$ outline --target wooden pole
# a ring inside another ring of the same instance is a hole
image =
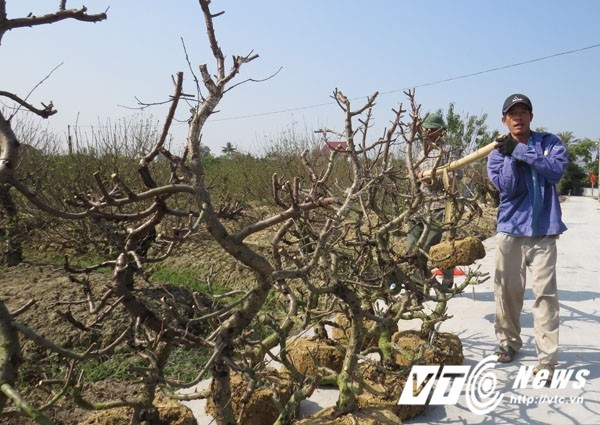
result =
[[[489,144],[466,156],[457,160],[453,161],[446,165],[439,167],[435,169],[435,173],[437,174],[444,171],[453,171],[463,167],[479,160],[487,156],[496,146],[497,142],[495,140]],[[427,170],[423,172],[423,177],[430,177],[433,173],[434,170]]]

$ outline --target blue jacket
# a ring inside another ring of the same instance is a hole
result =
[[[497,213],[497,231],[515,236],[533,236],[558,235],[568,229],[562,221],[562,214],[556,186],[566,169],[568,158],[566,149],[559,138],[553,134],[542,132],[532,132],[529,143],[518,143],[511,156],[505,156],[495,149],[488,155],[487,168],[488,177],[500,193],[500,203]]]

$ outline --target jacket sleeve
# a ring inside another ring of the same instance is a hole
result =
[[[517,187],[518,181],[518,175],[516,171],[516,159],[510,156],[505,156],[496,150],[494,150],[488,155],[487,166],[487,171],[488,177],[492,183],[499,191],[503,195],[508,195],[513,194]]]
[[[565,171],[568,164],[568,154],[566,149],[559,138],[552,134],[548,134],[543,135],[542,148],[541,152],[534,147],[523,144],[519,144],[514,150],[512,155],[515,159],[520,160],[528,164],[533,169],[543,176],[552,184],[558,183]]]

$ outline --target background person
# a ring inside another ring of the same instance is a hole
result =
[[[532,131],[530,125],[533,118],[532,104],[529,98],[522,94],[513,94],[506,99],[502,108],[502,121],[507,127],[509,133],[498,138],[497,148],[489,154],[487,165],[488,177],[500,193],[500,202],[497,213],[497,250],[494,286],[496,306],[495,331],[499,346],[496,353],[499,362],[510,362],[522,345],[520,320],[523,304],[526,282],[526,269],[530,269],[535,300],[533,307],[535,342],[539,363],[535,370],[547,369],[552,374],[557,361],[559,326],[559,305],[557,295],[556,266],[557,255],[556,240],[567,229],[562,220],[561,208],[556,186],[565,171],[568,161],[567,152],[560,139],[554,134]]]
[[[443,234],[442,223],[444,222],[446,201],[444,197],[444,186],[440,177],[432,178],[423,178],[423,172],[445,165],[457,159],[456,151],[450,143],[446,142],[443,138],[446,129],[446,125],[441,115],[437,114],[429,114],[423,121],[422,126],[424,130],[423,141],[423,151],[425,159],[420,163],[416,175],[421,184],[420,188],[426,200],[430,198],[429,209],[423,207],[418,216],[412,217],[409,222],[409,229],[406,242],[408,253],[413,252],[426,227],[426,216],[431,214],[431,222],[429,229],[420,247],[424,252],[429,252],[430,247],[441,242]],[[452,288],[454,280],[454,269],[442,270],[442,288],[447,289]],[[424,279],[428,279],[431,275],[431,271],[427,266],[428,258],[423,253],[417,252],[419,268],[425,273]]]

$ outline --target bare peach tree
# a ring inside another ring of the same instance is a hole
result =
[[[312,210],[289,222],[288,227],[294,227],[295,245],[284,238],[276,241],[274,252],[279,253],[277,277],[302,279],[302,286],[291,285],[290,292],[312,301],[310,307],[300,313],[317,331],[318,336],[328,338],[325,325],[340,326],[330,319],[340,313],[349,322],[347,343],[342,347],[345,355],[341,370],[319,379],[338,385],[339,397],[336,407],[338,414],[352,412],[358,408],[357,395],[368,390],[359,363],[375,363],[377,368],[397,373],[394,355],[397,351],[391,338],[399,320],[421,319],[425,340],[432,340],[438,325],[448,318],[446,311],[447,301],[480,278],[476,270],[469,273],[466,280],[455,288],[443,288],[434,276],[422,272],[413,252],[407,252],[404,242],[409,219],[420,213],[432,223],[433,212],[428,208],[434,201],[449,200],[457,205],[456,214],[442,225],[448,233],[458,233],[470,214],[475,214],[477,209],[461,208],[474,202],[451,187],[441,194],[422,191],[415,172],[424,159],[420,108],[411,91],[405,93],[408,99],[408,114],[401,104],[394,112],[390,125],[380,137],[368,137],[377,92],[366,103],[355,108],[341,91],[336,90],[333,95],[345,117],[342,131],[322,130],[324,137],[347,140],[347,149],[331,151],[326,169],[318,171],[304,155],[311,180],[311,190],[302,196],[310,197],[322,192],[335,200],[325,208]],[[341,187],[328,178],[332,166],[339,160],[347,164],[348,184]],[[365,341],[375,338],[378,342],[375,347],[365,348]],[[378,362],[372,362],[366,355],[370,352],[378,352]],[[280,361],[290,364],[282,345]],[[427,301],[436,305],[430,313],[424,306]],[[284,271],[290,264],[299,266],[298,271]],[[301,374],[294,374],[296,382],[302,379]],[[280,343],[286,342],[281,334]]]
[[[413,150],[420,142],[422,117],[413,92],[406,93],[410,106],[395,110],[388,129],[373,140],[369,132],[377,93],[356,109],[339,89],[332,94],[344,118],[341,132],[322,128],[323,138],[340,137],[347,141],[347,150],[331,152],[328,157],[302,155],[309,178],[302,181],[296,176],[274,175],[272,181],[274,213],[250,223],[224,224],[223,215],[228,212],[213,203],[202,160],[202,129],[227,91],[238,85],[234,81],[243,66],[259,57],[254,53],[232,57],[229,66],[216,38],[211,1],[199,0],[216,69],[212,73],[206,64],[200,65],[195,97],[184,94],[182,72],[176,74],[169,109],[162,132],[153,147],[139,159],[137,180],[126,180],[116,171],[109,176],[94,174],[95,190],[75,192],[68,209],[54,206],[20,179],[14,168],[20,147],[9,119],[0,114],[0,180],[5,198],[13,189],[42,211],[67,220],[92,220],[111,237],[119,233],[115,255],[99,264],[81,269],[65,265],[80,285],[96,321],[89,323],[62,311],[62,316],[76,327],[88,331],[98,326],[119,307],[131,317],[118,335],[100,346],[94,342],[81,354],[52,343],[18,320],[19,314],[31,304],[9,313],[0,301],[0,334],[3,340],[1,390],[27,414],[41,423],[50,423],[40,407],[33,406],[13,388],[18,370],[18,334],[66,359],[69,365],[52,402],[69,393],[80,405],[97,410],[123,406],[134,408],[133,423],[159,415],[152,404],[157,390],[179,400],[210,398],[217,424],[238,424],[241,413],[232,404],[232,374],[242,374],[252,388],[266,384],[267,358],[283,364],[292,373],[291,396],[280,400],[278,423],[291,423],[301,403],[321,382],[333,382],[339,388],[337,415],[358,410],[357,395],[366,388],[358,366],[359,362],[375,362],[380,367],[394,372],[392,334],[399,320],[421,318],[430,337],[438,323],[446,319],[446,301],[478,279],[474,273],[461,286],[444,292],[434,277],[417,273],[413,255],[405,250],[403,240],[408,219],[434,200],[421,190],[415,173],[421,159]],[[212,299],[205,294],[194,294],[194,316],[187,319],[170,320],[160,306],[149,305],[135,290],[146,265],[164,260],[200,230],[207,232],[223,251],[248,269],[254,277],[252,286]],[[85,399],[75,375],[85,361],[114,353],[126,345],[138,352],[145,365],[134,370],[143,380],[143,389],[137,397],[95,404]],[[343,314],[351,325],[341,370],[307,375],[296,370],[285,344],[294,333],[314,328],[318,337],[329,339],[327,328],[336,314]],[[180,382],[165,375],[165,366],[176,346],[188,350],[210,349],[211,354],[191,382]],[[107,18],[105,14],[89,15],[85,9],[69,10],[62,1],[56,13],[36,18],[6,19],[5,1],[0,1],[0,39],[6,30],[69,19],[96,22]],[[175,115],[184,100],[193,103],[185,150],[174,154],[165,144]],[[113,270],[110,286],[96,299],[86,277],[103,266]],[[0,94],[42,117],[56,113],[52,104],[38,109],[16,95],[3,90]],[[269,296],[275,293],[287,303],[283,317],[264,310]],[[262,231],[273,235],[267,252],[252,247],[247,240]],[[185,395],[177,390],[194,386],[208,374],[212,375],[210,390]],[[449,188],[442,196],[461,206],[474,201]],[[452,233],[465,221],[461,213],[470,210],[457,208],[461,212],[443,225]],[[270,335],[259,339],[249,330],[258,323],[271,329]],[[169,164],[167,176],[156,173],[158,162]],[[365,351],[364,340],[377,337],[378,345]],[[434,313],[427,313],[423,305],[429,300],[437,304]],[[176,224],[159,236],[155,228]],[[380,361],[373,361],[366,354],[377,351]],[[205,333],[197,331],[199,322],[210,330]],[[376,301],[384,301],[385,309],[374,308]],[[335,178],[341,169],[345,175],[343,182]]]
[[[4,211],[6,218],[7,248],[3,256],[9,265],[20,263],[22,254],[20,243],[18,224],[18,212],[10,193],[10,189],[16,180],[15,167],[17,163],[19,148],[19,143],[10,125],[11,116],[5,117],[0,111],[0,206]],[[0,402],[3,407],[7,396],[13,398],[19,407],[42,423],[47,422],[44,417],[24,400],[20,396],[13,388],[16,380],[19,354],[18,349],[18,341],[14,327],[11,323],[11,317],[1,301],[2,328],[2,372],[0,378],[2,389],[0,396]],[[106,19],[106,14],[89,14],[85,7],[78,9],[66,9],[66,1],[61,1],[57,12],[42,16],[35,16],[31,15],[22,18],[8,19],[6,5],[6,0],[1,0],[0,5],[0,44],[6,31],[22,28],[54,23],[62,20],[71,19],[87,22],[98,22]],[[0,95],[16,103],[19,108],[24,108],[44,118],[57,113],[51,101],[48,105],[42,104],[42,108],[37,108],[25,99],[9,91],[1,90]]]
[[[19,144],[10,126],[10,122],[15,113],[7,117],[0,114],[0,206],[6,215],[7,247],[2,256],[8,265],[14,265],[20,263],[22,256],[22,250],[19,235],[18,216],[14,202],[9,192],[10,182],[14,177],[14,169],[17,163]],[[75,9],[67,9],[65,0],[61,1],[57,12],[41,16],[30,14],[26,17],[10,19],[7,18],[6,0],[1,0],[0,5],[0,45],[7,31],[59,22],[65,20],[76,20],[84,22],[99,22],[106,19],[106,13],[94,14],[89,14],[86,7]],[[56,113],[53,103],[44,104],[39,108],[28,102],[27,98],[23,98],[12,92],[1,90],[0,96],[15,102],[18,106],[16,110],[23,108],[43,118],[48,118]]]
[[[209,9],[209,1],[201,1],[200,5],[204,15],[211,48],[216,61],[217,71],[213,77],[205,64],[199,67],[206,94],[198,92],[197,105],[189,121],[188,143],[182,155],[175,155],[165,148],[165,142],[175,113],[183,96],[183,73],[177,73],[175,80],[175,90],[162,134],[153,149],[140,159],[139,167],[140,185],[134,188],[115,173],[109,178],[96,174],[96,193],[75,193],[71,202],[72,210],[62,210],[48,203],[19,179],[14,170],[20,144],[11,128],[10,118],[0,117],[2,156],[0,175],[7,194],[9,188],[16,190],[42,211],[61,218],[72,220],[91,218],[99,223],[128,223],[116,258],[83,270],[77,270],[65,264],[72,273],[88,273],[100,267],[111,267],[113,271],[113,285],[102,298],[99,305],[90,299],[90,309],[97,313],[104,305],[110,313],[117,303],[132,315],[131,325],[119,337],[99,349],[91,346],[85,353],[74,353],[57,346],[8,316],[4,317],[10,329],[16,329],[36,343],[73,361],[60,393],[64,394],[67,388],[73,387],[73,370],[78,362],[110,353],[123,343],[129,333],[141,326],[155,336],[140,349],[153,351],[158,371],[162,369],[172,347],[209,347],[215,351],[210,360],[198,376],[202,377],[207,370],[215,376],[212,395],[220,422],[231,423],[233,416],[231,408],[228,379],[234,350],[241,335],[259,311],[272,287],[274,268],[268,261],[243,242],[248,236],[298,215],[305,211],[323,206],[332,201],[322,196],[298,202],[290,188],[278,189],[278,193],[288,191],[293,201],[285,211],[230,234],[218,216],[224,211],[214,208],[204,180],[200,145],[202,128],[228,89],[229,84],[244,64],[256,59],[258,55],[234,56],[230,69],[226,69],[225,60],[214,33],[213,16]],[[172,253],[174,248],[197,230],[203,225],[224,250],[252,270],[256,278],[256,285],[230,304],[195,320],[208,320],[216,316],[223,318],[208,339],[198,337],[186,326],[173,327],[142,302],[134,295],[135,277],[147,263],[159,261]],[[105,19],[106,14],[88,15],[86,9],[68,10],[62,1],[57,12],[46,16],[2,21],[2,30],[56,22],[69,17],[93,22]],[[162,254],[154,258],[146,258],[139,251],[140,245],[154,234],[156,226],[169,216],[186,219],[170,236],[166,236]],[[137,418],[149,415],[147,407],[151,407],[155,388],[170,386],[163,380],[146,377],[149,382],[143,395],[137,400],[108,403],[104,407],[132,406]],[[51,103],[40,110],[12,93],[0,92],[7,98],[43,117],[48,117],[56,112]],[[167,181],[157,182],[149,167],[159,156],[172,166]],[[30,406],[14,392],[8,389],[4,393],[13,397],[28,414],[44,421],[42,412]],[[184,210],[168,203],[176,196],[188,196]],[[8,366],[15,366],[14,350],[10,350]],[[90,405],[80,398],[75,388],[75,396],[81,405]],[[75,325],[87,328],[74,318],[66,316]],[[11,386],[15,374],[6,373]],[[3,13],[5,18],[5,2],[1,2]],[[108,232],[114,228],[107,225]]]

